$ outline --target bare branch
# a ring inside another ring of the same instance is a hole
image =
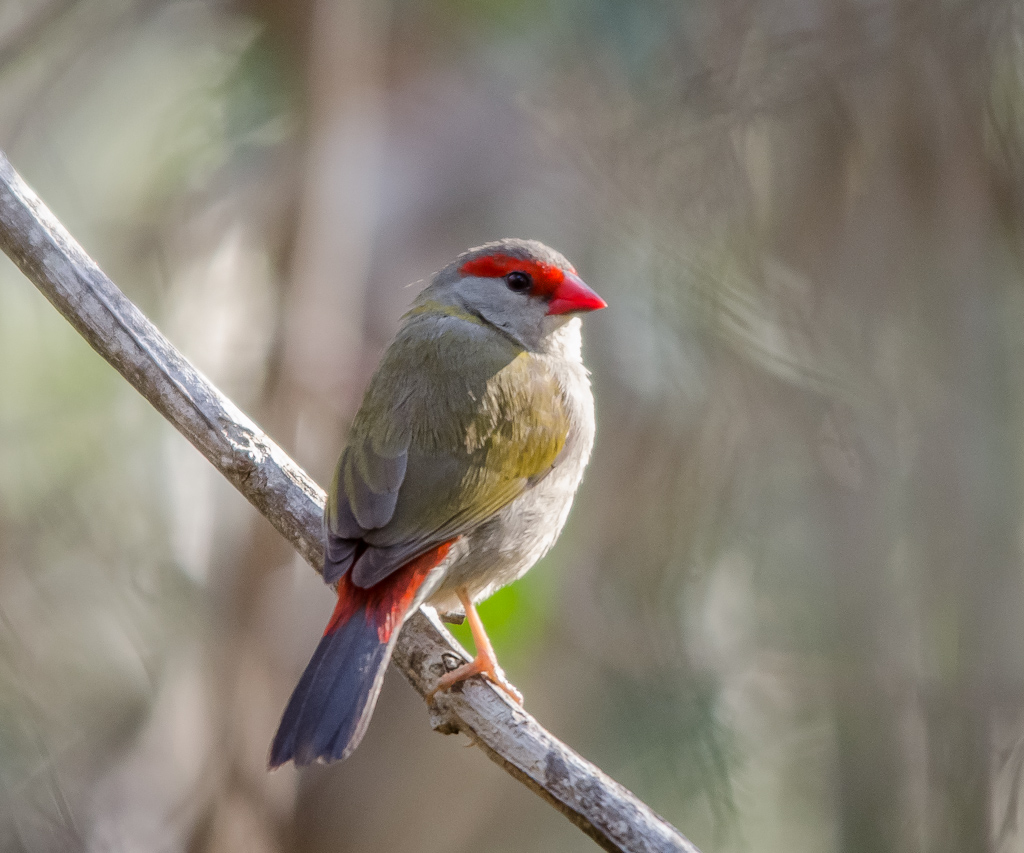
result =
[[[146,398],[286,537],[315,569],[321,570],[323,492],[289,457],[191,365],[101,271],[12,168],[6,157],[0,152],[0,246],[86,340]],[[488,684],[475,678],[439,696],[431,709],[433,728],[445,733],[465,732],[492,760],[544,798],[607,850],[651,853],[663,851],[698,853],[697,848],[630,792],[552,736],[531,717]],[[427,693],[439,675],[466,656],[429,607],[407,620],[392,660],[421,694]]]

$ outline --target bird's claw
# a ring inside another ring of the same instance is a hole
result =
[[[510,682],[504,679],[498,680],[492,678],[496,685],[502,689],[518,706],[523,707],[524,703],[524,698],[522,693]]]
[[[456,684],[476,675],[483,675],[503,691],[518,705],[522,707],[524,703],[523,695],[505,676],[504,672],[496,663],[478,655],[474,660],[464,664],[440,677],[436,685],[425,697],[428,702],[433,701],[434,697],[439,691],[448,689]]]

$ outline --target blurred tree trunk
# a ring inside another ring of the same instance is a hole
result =
[[[817,456],[820,475],[810,489],[821,543],[822,571],[830,575],[833,598],[828,652],[832,657],[837,779],[835,790],[840,848],[847,851],[904,851],[910,848],[903,728],[906,709],[894,669],[899,663],[899,637],[891,629],[890,559],[895,545],[895,529],[886,522],[894,435],[876,418],[877,399],[867,411],[813,394],[795,406],[807,444]],[[811,334],[822,339],[859,327],[865,341],[873,341],[884,316],[870,313],[886,306],[870,297],[878,283],[866,277],[859,261],[854,279],[845,281],[835,268],[846,253],[843,224],[850,200],[847,191],[854,125],[835,89],[813,87],[777,144],[776,181],[779,209],[775,211],[777,255],[818,285],[810,313]],[[861,387],[872,387],[870,351],[850,352],[847,364]],[[828,325],[837,315],[842,318],[834,328]]]
[[[268,25],[267,39],[310,59],[306,71],[304,149],[298,154],[297,199],[278,202],[295,223],[282,248],[281,316],[276,355],[258,418],[318,481],[326,483],[363,383],[363,326],[366,273],[375,204],[375,166],[381,126],[379,97],[384,5],[364,0],[313,0],[299,4],[253,0],[251,7]],[[281,711],[297,674],[291,669],[268,672],[268,665],[282,657],[274,649],[288,639],[298,648],[310,647],[321,627],[301,622],[302,601],[280,600],[284,588],[273,576],[296,559],[294,552],[262,518],[254,517],[247,548],[232,560],[235,567],[222,599],[231,619],[229,647],[220,654],[218,682],[228,773],[195,849],[209,851],[236,849],[241,839],[262,849],[291,849],[297,843],[291,826],[296,776],[288,773],[266,774],[266,743],[244,734],[265,733]],[[267,625],[274,610],[296,619],[293,638],[281,638],[279,622]]]

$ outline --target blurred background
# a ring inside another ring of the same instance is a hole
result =
[[[670,819],[706,852],[1024,851],[1018,818],[1024,769],[1024,466],[1024,9],[1020,2],[896,0],[643,0],[1,0],[0,5],[0,147],[99,263],[187,355],[324,484],[365,383],[419,282],[467,247],[502,236],[536,237],[562,250],[611,307],[585,321],[585,351],[598,402],[598,445],[565,534],[545,561],[482,608],[502,661],[539,721]],[[562,817],[458,738],[432,734],[422,700],[391,672],[364,745],[343,765],[265,773],[266,751],[282,708],[332,609],[332,595],[232,488],[79,338],[5,258],[0,264],[0,849],[16,851],[589,851],[597,848]]]

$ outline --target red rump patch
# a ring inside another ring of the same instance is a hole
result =
[[[351,572],[346,573],[338,583],[338,601],[324,634],[329,634],[346,623],[358,611],[365,610],[365,617],[368,623],[376,626],[380,642],[386,643],[410,606],[418,590],[431,570],[445,558],[456,538],[437,546],[414,559],[374,586],[366,589],[355,586],[350,579]]]
[[[466,262],[460,269],[460,274],[488,278],[500,278],[515,270],[530,274],[534,284],[530,294],[545,297],[553,295],[564,279],[564,271],[557,266],[541,261],[518,258],[503,254],[494,254],[480,257]],[[570,268],[571,272],[575,273],[574,269]]]

